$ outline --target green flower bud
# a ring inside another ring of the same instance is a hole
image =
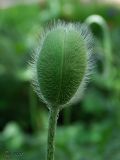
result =
[[[41,41],[40,45],[35,55],[33,66],[34,70],[34,79],[33,84],[36,91],[39,96],[43,101],[47,103],[48,106],[56,107],[57,106],[61,107],[66,105],[67,104],[75,101],[80,98],[80,96],[83,91],[84,85],[88,76],[90,72],[90,56],[93,51],[93,45],[92,36],[90,32],[86,26],[81,24],[75,24],[69,23],[67,24],[63,23],[59,23],[45,33],[42,38]]]

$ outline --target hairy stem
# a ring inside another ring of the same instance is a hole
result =
[[[50,110],[49,126],[48,132],[48,136],[47,149],[47,160],[54,160],[54,156],[55,146],[55,135],[56,131],[57,121],[59,110],[58,108],[53,109],[55,110]]]

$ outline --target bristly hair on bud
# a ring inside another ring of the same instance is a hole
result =
[[[94,40],[92,34],[88,28],[85,24],[75,23],[67,23],[58,21],[60,22],[56,23],[42,34],[40,41],[36,50],[32,58],[33,60],[31,63],[32,68],[33,76],[32,84],[35,91],[42,101],[46,103],[49,109],[53,108],[57,106],[60,109],[79,100],[87,83],[92,72],[91,72],[93,67],[92,56],[94,52]]]

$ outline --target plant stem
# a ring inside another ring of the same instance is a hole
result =
[[[48,136],[47,149],[47,160],[54,160],[54,156],[55,146],[55,137],[56,129],[57,121],[59,110],[57,107],[56,109],[52,110],[50,110],[49,126],[48,132]]]

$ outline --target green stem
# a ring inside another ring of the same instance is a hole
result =
[[[49,126],[48,132],[48,136],[47,149],[47,160],[54,160],[55,145],[55,135],[56,131],[57,121],[59,110],[57,107],[56,109],[52,110],[50,110]]]

